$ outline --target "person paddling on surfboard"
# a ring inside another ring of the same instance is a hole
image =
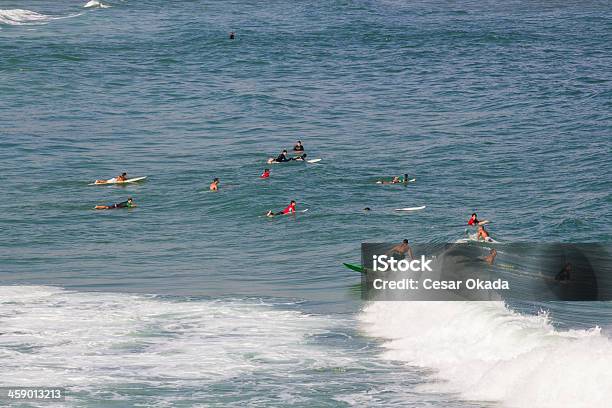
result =
[[[401,178],[398,176],[394,176],[392,180],[391,181],[379,180],[375,183],[380,184],[398,184],[403,182]]]
[[[128,176],[126,172],[124,172],[120,175],[115,177],[108,180],[96,180],[95,183],[101,184],[108,183],[125,182],[128,178]]]
[[[287,157],[288,152],[286,151],[288,150],[283,150],[279,156],[278,155],[276,159],[272,158],[268,159],[268,163],[279,163],[288,162],[292,160]]]
[[[96,205],[93,209],[100,210],[116,209],[123,208],[132,208],[137,206],[133,203],[133,200],[130,196],[127,201],[122,202],[110,205]]]
[[[476,213],[472,213],[472,214],[469,220],[468,221],[468,225],[471,226],[476,226],[483,225],[489,222],[488,220],[484,220],[482,221],[478,220],[477,215]]]
[[[390,249],[387,253],[387,255],[393,255],[398,254],[405,258],[407,254],[412,260],[414,258],[412,250],[408,243],[408,239],[404,239],[401,243],[397,245]]]
[[[266,168],[260,176],[260,178],[265,179],[270,177],[270,170]]]
[[[296,144],[295,146],[294,144],[293,151],[296,152],[303,152],[304,150],[304,146],[303,146],[301,141],[299,139]]]
[[[220,178],[214,178],[209,187],[210,191],[218,191],[218,187],[220,182],[219,179]]]
[[[296,212],[296,202],[295,200],[291,200],[290,204],[283,210],[279,212],[275,213],[271,210],[268,211],[266,215],[269,217],[274,217],[272,216],[278,215],[295,214]]]

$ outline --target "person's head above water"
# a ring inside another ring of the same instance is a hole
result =
[[[291,200],[290,204],[293,205],[297,204],[296,203],[296,201],[295,200]]]
[[[219,178],[214,178],[213,181],[213,183],[219,183]]]
[[[403,242],[404,244],[408,244],[408,240],[406,239],[404,239]]]
[[[124,177],[128,176],[127,175],[127,172],[123,172],[122,175]]]
[[[302,144],[302,143],[299,139],[296,144],[299,146],[303,145]]]
[[[370,207],[366,207],[362,210],[367,211],[371,211],[371,208]]]
[[[133,201],[132,197],[130,197],[126,200],[130,203],[134,202]]]
[[[477,214],[476,213],[472,213],[471,216],[471,218],[477,218]]]
[[[229,33],[229,39],[234,39],[235,37],[235,32],[233,31]]]

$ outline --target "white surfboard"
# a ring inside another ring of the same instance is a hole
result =
[[[426,208],[426,206],[424,205],[422,206],[414,207],[398,208],[393,211],[416,211],[421,210]]]
[[[317,163],[321,161],[323,159],[319,158],[315,158],[317,159],[310,159],[306,160],[308,164],[309,163]]]
[[[277,216],[282,216],[296,214],[301,213],[305,213],[309,211],[308,207],[307,209],[299,210],[298,209],[295,213],[279,214],[278,214],[271,216],[265,215],[259,217],[262,217],[273,218]]]
[[[91,183],[88,185],[106,185],[121,184],[125,184],[137,182],[141,181],[147,178],[147,176],[142,176],[144,177],[140,177],[128,179],[124,181],[114,181],[113,179],[107,180],[104,182],[97,182]]]

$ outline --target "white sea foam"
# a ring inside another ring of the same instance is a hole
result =
[[[82,13],[71,14],[64,16],[57,16],[47,15],[24,9],[0,9],[0,25],[4,24],[9,25],[35,25],[46,24],[52,20],[58,20],[80,16]]]
[[[87,8],[108,8],[112,6],[108,5],[107,5],[99,1],[95,0],[90,0],[82,7]]]
[[[48,22],[52,17],[47,15],[34,12],[29,10],[19,9],[0,9],[0,24],[15,25],[40,24]]]
[[[369,335],[384,339],[384,358],[403,361],[413,365],[435,369],[434,378],[442,381],[435,381],[425,387],[437,391],[459,392],[463,398],[473,400],[496,400],[509,407],[609,407],[612,396],[612,343],[599,329],[560,331],[554,329],[545,313],[539,316],[527,316],[510,311],[500,302],[380,302],[367,305],[359,317],[363,330]]]
[[[307,340],[309,336],[327,332],[333,324],[331,318],[309,315],[296,311],[284,310],[255,301],[229,300],[181,300],[123,294],[70,292],[59,288],[40,286],[2,286],[0,290],[0,357],[2,364],[0,384],[70,386],[94,390],[122,383],[196,385],[222,381],[231,377],[251,373],[267,372],[276,374],[303,369],[316,369],[332,364],[340,365],[349,360],[342,354],[334,354]]]

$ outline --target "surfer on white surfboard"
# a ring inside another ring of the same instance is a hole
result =
[[[295,214],[296,210],[296,202],[295,200],[291,200],[290,204],[283,210],[279,212],[275,213],[271,210],[267,212],[266,216],[271,217],[278,215]]]
[[[108,180],[97,180],[94,182],[100,184],[109,183],[124,182],[128,179],[128,175],[127,172],[123,172],[122,174]]]
[[[488,232],[485,228],[484,225],[479,225],[478,228],[477,236],[477,240],[480,240],[487,241],[491,240],[490,236]]]

